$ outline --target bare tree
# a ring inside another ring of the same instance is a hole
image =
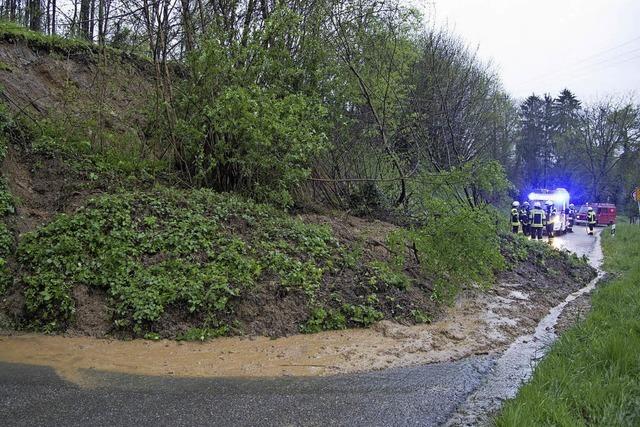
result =
[[[496,122],[500,123],[502,138],[509,138],[509,126],[514,126],[515,118],[508,110],[514,106],[505,100],[505,96],[489,66],[478,60],[474,52],[457,39],[445,31],[428,31],[419,40],[421,54],[415,73],[415,90],[411,93],[408,108],[411,116],[415,118],[412,124],[411,135],[417,142],[419,149],[416,154],[423,162],[422,168],[439,173],[446,173],[466,167],[481,168],[484,160],[500,157],[495,151],[500,144],[508,149],[508,141],[497,140]],[[482,199],[471,178],[468,186],[460,186],[458,182],[450,182],[450,194],[460,202],[474,206]],[[502,120],[499,115],[506,115]]]
[[[578,141],[576,157],[586,172],[592,200],[598,200],[604,196],[603,192],[612,171],[620,161],[622,153],[633,144],[637,144],[640,137],[640,133],[636,125],[638,120],[638,109],[631,103],[624,101],[605,100],[598,103],[581,111],[580,116],[580,137]]]
[[[401,27],[407,17],[406,12],[396,1],[387,1],[353,2],[347,1],[333,7],[330,17],[330,31],[337,56],[345,65],[355,80],[378,135],[381,147],[396,171],[400,189],[395,203],[401,205],[407,197],[406,171],[394,147],[391,134],[395,131],[392,117],[397,111],[401,96],[400,82],[395,79],[398,73],[405,65],[399,47],[403,36]],[[364,69],[375,70],[375,74],[365,74]]]

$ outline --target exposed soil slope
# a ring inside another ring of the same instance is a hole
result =
[[[31,143],[46,132],[42,127],[51,120],[71,132],[75,129],[86,129],[91,138],[91,127],[99,126],[112,134],[115,142],[129,134],[144,136],[146,123],[141,112],[148,108],[149,96],[153,91],[152,64],[138,58],[108,51],[102,57],[96,49],[79,42],[50,42],[45,38],[35,40],[17,37],[14,32],[0,32],[0,98],[19,123],[25,123],[31,134],[20,135],[9,147],[1,169],[16,200],[17,215],[10,220],[12,228],[19,234],[29,231],[46,222],[56,213],[69,212],[81,205],[90,196],[101,192],[103,184],[92,182],[87,175],[72,167],[60,156],[50,151],[31,150]],[[89,141],[93,144],[101,144],[101,141]]]
[[[23,41],[0,39],[0,85],[2,85],[2,98],[7,101],[7,105],[14,113],[25,115],[35,119],[58,114],[73,118],[79,121],[96,119],[96,112],[101,111],[106,127],[121,130],[141,125],[139,111],[146,107],[147,95],[153,90],[150,65],[131,59],[124,60],[112,55],[104,62],[94,53],[87,51],[70,54],[57,53],[42,49],[34,49]]]
[[[17,146],[10,146],[2,166],[3,176],[7,179],[8,187],[16,201],[16,214],[8,219],[9,224],[19,234],[31,231],[50,220],[55,214],[65,212],[69,213],[82,204],[90,195],[100,193],[98,189],[86,189],[90,182],[87,177],[71,168],[61,159],[54,156],[29,153]]]

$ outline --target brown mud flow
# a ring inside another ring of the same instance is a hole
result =
[[[405,326],[389,321],[381,321],[371,329],[326,332],[310,335],[296,335],[275,339],[263,337],[252,338],[238,337],[216,339],[205,343],[189,342],[132,340],[124,341],[86,337],[29,335],[0,336],[0,361],[51,366],[63,377],[76,383],[88,385],[83,374],[84,369],[147,375],[170,375],[190,377],[262,377],[293,376],[321,376],[458,360],[472,355],[491,354],[503,351],[518,337],[532,332],[540,320],[569,294],[582,287],[585,283],[557,286],[553,283],[538,283],[535,278],[512,283],[500,283],[489,291],[472,290],[464,293],[439,321],[427,325]]]

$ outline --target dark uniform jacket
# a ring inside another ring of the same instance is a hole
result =
[[[543,227],[546,223],[546,214],[544,210],[540,208],[535,208],[531,210],[529,218],[530,218],[531,226],[534,228],[538,228]]]
[[[519,221],[519,216],[518,211],[516,208],[512,208],[511,211],[511,225],[513,226],[517,226],[520,224]]]

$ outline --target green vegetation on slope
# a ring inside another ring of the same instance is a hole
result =
[[[56,116],[52,113],[47,118],[38,120],[37,127],[26,121],[23,126],[33,135],[31,154],[59,158],[76,173],[84,175],[97,186],[132,188],[157,179],[167,179],[172,175],[167,161],[139,154],[144,150],[143,143],[129,132],[111,132],[103,135],[105,141],[93,144],[89,135],[98,133],[100,131],[94,120],[75,120],[64,114]],[[65,116],[64,120],[59,116]]]
[[[20,41],[27,43],[32,48],[69,54],[83,52],[88,53],[98,49],[95,45],[85,40],[55,36],[51,36],[30,30],[13,22],[7,21],[0,21],[0,40],[13,42]]]
[[[4,294],[11,281],[12,274],[9,270],[7,259],[11,253],[13,248],[13,236],[5,223],[5,217],[10,214],[14,213],[14,202],[4,177],[0,174],[0,297]],[[7,141],[4,135],[5,128],[10,124],[5,111],[0,108],[0,166],[3,162],[7,152]]]
[[[145,330],[171,305],[179,306],[198,317],[207,325],[217,325],[228,309],[229,300],[254,287],[266,276],[278,279],[284,293],[291,288],[302,289],[312,301],[326,271],[337,267],[339,248],[326,228],[302,223],[265,205],[258,205],[229,194],[219,194],[206,190],[186,192],[162,189],[151,193],[130,193],[102,197],[92,201],[75,215],[60,215],[52,222],[22,239],[18,252],[19,260],[29,270],[25,277],[27,308],[35,323],[47,329],[58,329],[67,325],[74,315],[73,286],[83,285],[107,290],[114,312],[115,325],[123,328],[132,327],[137,334]]]
[[[506,405],[496,424],[500,426],[524,426],[553,425],[570,426],[593,425],[638,425],[640,421],[640,274],[640,227],[619,223],[617,236],[613,238],[603,232],[604,266],[611,278],[599,287],[593,296],[592,310],[587,319],[562,336],[545,359],[538,366],[530,383],[521,389],[516,399]]]
[[[12,275],[9,269],[7,258],[10,254],[13,246],[13,236],[4,223],[0,218],[0,296],[4,295],[8,286],[10,285]]]
[[[368,326],[386,317],[407,323],[428,323],[442,302],[450,302],[460,289],[478,284],[490,286],[496,273],[505,268],[503,252],[514,270],[548,268],[548,273],[538,273],[558,284],[554,268],[569,269],[579,261],[542,244],[508,236],[497,237],[486,224],[492,217],[476,215],[476,221],[460,221],[468,212],[453,213],[448,227],[403,229],[384,224],[377,234],[383,241],[373,245],[367,235],[343,230],[338,237],[328,217],[301,219],[272,207],[236,195],[208,190],[183,190],[159,187],[151,191],[127,192],[96,198],[74,213],[57,215],[51,222],[20,238],[17,258],[22,268],[18,280],[22,285],[26,301],[26,326],[45,331],[58,331],[73,327],[82,329],[77,313],[87,303],[77,291],[105,295],[101,303],[108,313],[106,332],[137,336],[200,339],[226,334],[256,333],[274,335]],[[580,280],[590,273],[577,264]],[[515,250],[521,242],[527,247],[519,255]]]
[[[51,222],[21,238],[17,259],[23,267],[21,280],[25,287],[27,315],[32,327],[49,331],[62,330],[74,324],[77,300],[73,289],[83,287],[105,291],[114,329],[139,335],[184,336],[244,332],[242,322],[252,320],[243,317],[243,304],[252,301],[259,307],[290,298],[292,313],[274,313],[304,332],[369,325],[387,315],[413,322],[424,322],[434,306],[429,293],[414,286],[417,281],[407,275],[399,255],[391,262],[366,256],[358,248],[358,242],[338,242],[329,226],[306,223],[270,206],[256,203],[232,194],[222,194],[207,190],[181,190],[160,188],[150,192],[133,192],[104,196],[93,200],[75,214],[58,216]],[[166,327],[166,312],[178,317],[192,330],[169,331]],[[263,330],[259,332],[279,334],[283,332]]]

